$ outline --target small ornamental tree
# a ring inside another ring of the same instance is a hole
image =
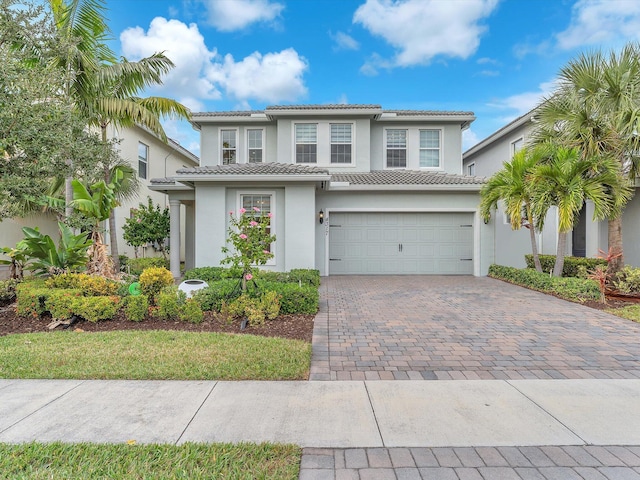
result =
[[[165,260],[167,258],[165,242],[170,233],[170,216],[168,208],[161,209],[160,205],[154,205],[152,200],[149,196],[147,206],[141,203],[131,218],[127,218],[123,227],[123,238],[127,244],[134,247],[137,259],[138,248],[149,243],[157,244]]]
[[[257,206],[249,211],[241,207],[236,218],[233,211],[229,212],[230,220],[227,242],[233,245],[235,251],[233,252],[226,246],[221,249],[228,256],[222,260],[221,264],[230,264],[242,270],[242,291],[246,291],[247,282],[253,279],[253,268],[264,264],[275,255],[269,250],[276,237],[270,233],[270,225],[273,217],[272,213],[263,214]]]

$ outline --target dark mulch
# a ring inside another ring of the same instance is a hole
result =
[[[221,316],[212,312],[205,312],[204,322],[197,324],[179,321],[167,321],[154,318],[148,318],[141,322],[133,322],[120,315],[111,320],[94,323],[81,320],[68,328],[90,332],[124,330],[176,330],[198,332],[219,332],[241,334],[250,334],[271,337],[278,337],[290,339],[297,339],[311,342],[313,329],[313,315],[282,315],[271,321],[267,320],[264,325],[240,329],[241,320],[229,323]],[[49,317],[39,318],[27,318],[16,316],[14,304],[0,307],[0,336],[18,333],[51,332],[47,327],[51,320]],[[58,327],[52,331],[61,331],[63,327]]]

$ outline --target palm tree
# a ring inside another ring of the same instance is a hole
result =
[[[156,53],[135,63],[123,59],[119,61],[106,43],[111,35],[104,16],[105,6],[102,0],[49,0],[57,30],[67,48],[58,58],[58,65],[67,73],[66,92],[75,107],[87,121],[87,125],[100,128],[103,142],[107,144],[107,128],[110,124],[117,127],[143,126],[166,142],[167,138],[160,121],[162,117],[188,118],[189,112],[183,105],[174,100],[162,97],[152,97],[142,98],[137,95],[148,87],[162,84],[162,77],[175,66],[163,53]],[[116,222],[113,210],[109,216],[111,253],[115,268],[119,268]],[[68,179],[66,191],[67,202],[71,197],[71,183]],[[105,181],[110,181],[105,171]]]
[[[606,56],[599,52],[583,54],[562,68],[559,75],[559,85],[550,97],[543,101],[536,113],[536,128],[534,132],[534,143],[542,143],[550,140],[565,147],[579,149],[583,158],[612,158],[617,160],[619,174],[635,177],[639,168],[640,136],[638,135],[640,118],[640,45],[630,43],[619,53],[613,52]],[[624,266],[623,254],[621,209],[615,216],[608,217],[608,243],[614,259],[610,263],[610,270],[615,272]]]
[[[494,174],[483,187],[480,192],[481,198],[480,210],[483,217],[489,219],[492,211],[496,209],[499,202],[503,201],[513,230],[518,230],[523,226],[529,229],[534,264],[537,271],[542,272],[538,251],[536,237],[536,220],[533,214],[528,178],[534,167],[547,155],[547,148],[539,146],[532,149],[525,147],[516,152],[510,162],[505,162],[502,169]]]
[[[548,210],[553,206],[557,207],[558,223],[558,241],[553,276],[561,276],[566,248],[567,234],[573,227],[586,200],[592,200],[594,207],[594,220],[601,220],[605,218],[617,217],[626,203],[631,197],[631,189],[628,182],[619,175],[619,165],[615,159],[598,157],[581,157],[579,150],[562,147],[550,147],[551,154],[547,160],[538,164],[529,175],[528,182],[531,187],[531,197],[534,216],[539,220],[538,224],[541,229]]]

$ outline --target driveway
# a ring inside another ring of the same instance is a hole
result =
[[[321,279],[321,310],[315,320],[311,380],[380,380],[513,379],[640,378],[640,324],[596,310],[492,279],[462,276],[335,276]]]

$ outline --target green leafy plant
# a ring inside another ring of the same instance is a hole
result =
[[[293,283],[264,282],[260,284],[260,289],[266,292],[274,292],[280,295],[280,313],[285,314],[313,314],[317,313],[319,306],[319,295],[318,290],[315,286]]]
[[[115,281],[104,277],[94,275],[71,273],[65,273],[53,276],[45,281],[45,285],[52,288],[71,288],[80,289],[85,296],[102,296],[117,295],[120,287],[120,282]]]
[[[563,277],[569,277],[586,278],[586,272],[589,270],[593,270],[599,265],[607,266],[607,262],[605,259],[597,258],[589,258],[568,256],[570,257],[565,257],[562,274]],[[556,259],[556,255],[541,255],[539,256],[542,267],[542,271],[548,273],[553,270]],[[524,256],[528,268],[534,269],[533,259],[532,255],[529,254]]]
[[[84,267],[87,261],[87,251],[92,241],[84,234],[75,235],[65,224],[58,222],[61,237],[57,248],[50,236],[44,235],[36,228],[24,227],[22,230],[25,235],[24,239],[19,242],[17,248],[22,250],[28,259],[27,269],[32,270],[38,275],[63,273],[68,270],[77,270]]]
[[[19,245],[14,248],[10,247],[6,247],[0,248],[0,252],[9,258],[9,260],[0,259],[0,264],[10,265],[10,269],[9,278],[12,279],[22,280],[24,268],[27,262],[28,258],[24,249],[24,245]]]
[[[262,307],[260,299],[251,297],[246,294],[242,294],[241,296],[228,303],[224,302],[221,312],[224,316],[235,318],[246,317],[250,325],[254,326],[263,324],[265,320],[265,313]]]
[[[43,282],[24,282],[16,286],[16,296],[17,300],[16,307],[16,312],[19,316],[26,317],[38,317],[46,312],[45,301],[52,291],[50,288],[45,287]]]
[[[637,268],[629,266],[625,266],[614,278],[612,282],[613,286],[622,293],[629,295],[634,294],[640,294],[640,268]]]
[[[204,319],[204,315],[200,303],[195,299],[191,298],[186,300],[181,309],[179,315],[180,320],[196,324],[202,323]]]
[[[174,280],[172,274],[166,268],[158,267],[151,267],[143,271],[139,280],[141,288],[143,294],[147,295],[151,304],[156,306],[156,298],[163,288],[174,285]]]
[[[155,314],[160,318],[166,320],[173,320],[178,319],[186,301],[186,293],[173,286],[166,287],[157,295],[156,299],[157,309]]]
[[[603,305],[607,303],[606,296],[606,290],[607,284],[609,277],[606,267],[601,265],[597,265],[595,269],[588,272],[587,278],[596,281],[600,290],[600,301]]]
[[[240,268],[213,267],[198,267],[186,271],[184,275],[184,280],[195,279],[199,279],[210,283],[224,279],[237,278],[241,277],[242,271]]]
[[[146,206],[140,202],[138,209],[135,209],[132,216],[126,219],[123,228],[123,237],[126,243],[134,247],[137,256],[138,248],[144,245],[149,244],[157,245],[165,261],[167,257],[165,243],[169,236],[170,230],[170,219],[168,206],[162,210],[159,204],[154,206],[152,199],[148,196],[148,203]]]
[[[266,264],[274,255],[271,251],[271,244],[277,239],[270,232],[270,225],[273,218],[272,213],[263,214],[257,206],[250,210],[240,209],[236,218],[233,212],[229,212],[230,224],[227,242],[233,245],[233,252],[226,246],[222,248],[222,252],[228,256],[220,262],[224,264],[230,264],[237,268],[242,270],[241,285],[243,293],[247,288],[247,282],[253,279],[253,267]]]
[[[145,295],[139,295],[135,296],[129,296],[122,299],[122,304],[126,316],[130,321],[139,322],[144,320],[148,312],[149,306],[148,297]]]
[[[269,291],[262,294],[261,301],[261,308],[264,312],[266,318],[270,320],[274,320],[279,315],[280,311],[280,305],[281,295],[273,291]]]
[[[77,289],[56,289],[45,299],[45,307],[50,313],[54,320],[65,320],[70,319],[75,312],[74,305],[78,298],[82,296],[82,292]]]
[[[167,269],[170,267],[169,262],[165,259],[161,257],[147,257],[145,258],[137,258],[129,259],[128,263],[127,263],[130,274],[138,276],[146,269],[152,267],[161,267]]]
[[[108,320],[114,318],[117,312],[120,300],[119,297],[113,296],[94,296],[90,297],[79,297],[74,301],[72,306],[73,312],[86,320],[94,323],[103,320]]]
[[[205,311],[213,311],[220,312],[223,304],[223,302],[228,302],[238,297],[240,293],[237,288],[237,281],[227,279],[209,283],[209,287],[195,292],[192,298],[197,300]]]
[[[16,286],[18,285],[19,281],[15,279],[7,279],[9,280],[0,281],[0,306],[13,302],[16,298]]]

